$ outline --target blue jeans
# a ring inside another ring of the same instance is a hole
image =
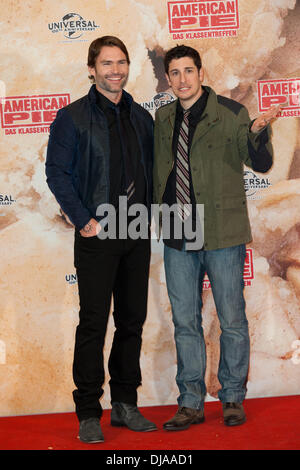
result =
[[[218,373],[218,378],[221,385],[218,395],[221,402],[243,402],[246,392],[246,385],[249,363],[249,353],[250,345],[247,319],[245,313],[245,302],[243,294],[244,283],[243,274],[246,251],[245,244],[228,248],[206,251],[181,251],[165,246],[164,251],[165,270],[168,293],[172,308],[177,356],[177,373],[176,380],[179,390],[178,405],[203,410],[206,391],[204,378],[206,369],[206,351],[202,325],[202,283],[206,271],[209,278],[221,328],[220,345],[220,357]]]

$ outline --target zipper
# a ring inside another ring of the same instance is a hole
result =
[[[105,154],[104,157],[106,173],[105,178],[106,176],[106,200],[109,201],[110,187],[110,153],[111,151],[109,139],[109,131],[106,117],[103,111],[98,107],[96,103],[94,103],[94,114],[96,111],[96,115],[97,117],[97,112],[101,117],[101,118],[104,123],[105,130],[106,132],[106,136],[108,143],[109,151],[108,158],[105,158]],[[98,119],[95,120],[98,121]],[[92,114],[91,117],[92,119]]]

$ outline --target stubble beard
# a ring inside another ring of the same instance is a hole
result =
[[[101,89],[109,93],[117,94],[121,92],[125,86],[127,82],[128,78],[128,75],[123,77],[119,85],[117,86],[116,84],[110,83],[108,81],[108,77],[101,78],[95,79],[96,83],[97,86]]]

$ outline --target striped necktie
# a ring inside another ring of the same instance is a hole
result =
[[[176,200],[178,207],[178,215],[183,222],[190,214],[190,209],[186,206],[191,204],[190,191],[189,167],[188,144],[188,128],[189,124],[188,117],[191,111],[184,111],[183,121],[180,128],[178,140],[177,154],[176,165]]]

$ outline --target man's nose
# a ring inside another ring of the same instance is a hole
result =
[[[112,71],[114,74],[118,74],[119,72],[119,66],[116,62],[116,64],[112,64]]]
[[[180,74],[180,82],[181,84],[185,84],[186,82],[186,78],[184,73]]]

